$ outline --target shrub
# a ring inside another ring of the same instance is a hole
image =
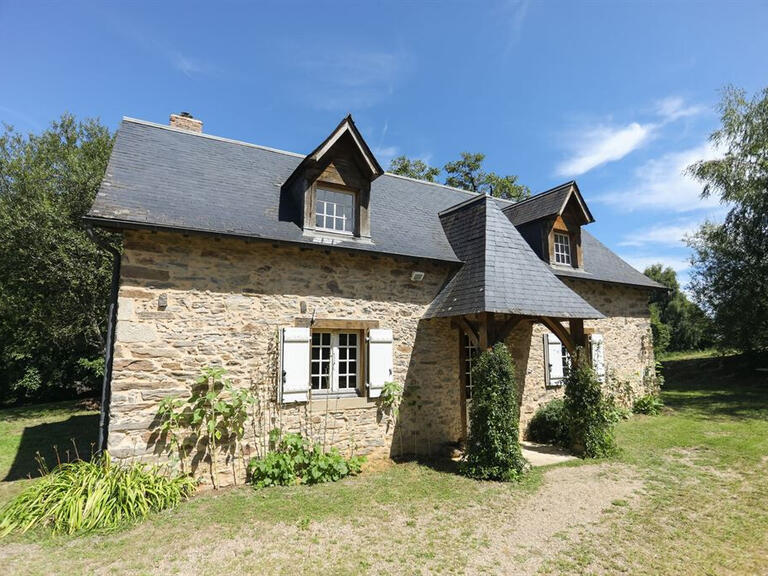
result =
[[[364,457],[352,457],[346,460],[335,447],[325,453],[319,444],[313,445],[299,434],[291,433],[283,434],[278,428],[270,431],[270,442],[272,450],[262,458],[253,458],[248,465],[248,480],[256,488],[302,484],[315,484],[336,481],[350,475],[355,475],[360,472]]]
[[[532,441],[564,447],[568,447],[569,435],[563,399],[554,399],[537,410],[529,424],[528,429],[528,436]]]
[[[564,405],[569,433],[569,448],[584,457],[595,458],[609,455],[616,450],[613,428],[616,420],[613,404],[604,397],[601,386],[592,369],[584,361],[577,361],[567,376]]]
[[[519,413],[513,361],[506,347],[501,342],[480,356],[472,372],[473,384],[473,396],[470,411],[470,428],[465,457],[460,464],[460,472],[470,477],[481,479],[509,481],[518,479],[526,467],[519,443]]]
[[[662,400],[657,396],[653,394],[649,394],[636,399],[633,405],[633,412],[638,414],[655,415],[659,414],[664,405]]]
[[[175,506],[194,492],[196,484],[189,476],[172,477],[162,473],[158,467],[148,467],[137,463],[127,466],[114,464],[106,452],[92,462],[80,460],[59,465],[16,497],[0,514],[0,537],[15,531],[25,532],[34,527],[49,528],[52,532],[69,534],[100,529],[113,529],[126,522],[142,519],[151,513]]]
[[[220,367],[205,367],[195,383],[190,397],[186,399],[171,397],[165,398],[159,405],[157,414],[158,420],[157,432],[168,441],[170,449],[179,453],[182,472],[187,454],[186,446],[190,444],[204,447],[209,463],[209,469],[213,488],[218,489],[218,467],[217,458],[219,450],[223,448],[236,455],[245,432],[248,409],[256,403],[256,399],[250,390],[235,387],[228,379],[224,378],[226,371]],[[190,433],[185,437],[185,431]]]

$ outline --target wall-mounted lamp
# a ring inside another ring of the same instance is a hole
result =
[[[160,309],[164,309],[167,307],[168,303],[168,298],[167,294],[164,293],[159,295],[158,300],[158,308]]]
[[[413,271],[411,275],[411,281],[417,282],[421,282],[424,278],[425,277],[425,273],[420,271]]]

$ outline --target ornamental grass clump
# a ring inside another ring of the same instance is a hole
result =
[[[92,461],[79,460],[59,465],[20,494],[0,514],[0,538],[14,531],[24,532],[37,527],[48,529],[55,533],[71,534],[96,530],[109,530],[117,528],[125,523],[142,519],[152,513],[176,506],[195,492],[196,482],[188,476],[168,476],[158,467],[148,467],[142,464],[120,465],[113,463],[107,452]]]
[[[567,427],[569,435],[569,449],[585,458],[598,458],[608,456],[616,452],[616,446],[613,428],[616,421],[614,404],[604,396],[601,385],[591,367],[582,360],[576,360],[566,379],[564,404]]]
[[[527,467],[519,443],[519,412],[514,365],[511,357],[505,345],[499,343],[481,355],[472,371],[473,392],[470,411],[470,427],[465,457],[460,463],[459,471],[469,477],[486,480],[510,481],[519,479]]]

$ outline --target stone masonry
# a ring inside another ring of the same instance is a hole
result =
[[[630,286],[583,280],[564,279],[565,283],[607,317],[599,320],[584,320],[585,331],[602,334],[604,338],[606,377],[605,389],[628,408],[635,397],[651,392],[655,384],[654,371],[655,364],[652,344],[647,290]],[[564,390],[562,386],[548,388],[545,384],[545,375],[543,335],[550,331],[541,324],[527,325],[517,328],[507,341],[517,365],[519,377],[524,378],[521,411],[521,432],[525,430],[536,409],[555,398],[562,397]]]
[[[248,426],[243,448],[245,456],[264,452],[270,428],[300,432],[345,454],[366,454],[373,458],[412,453],[432,454],[461,439],[459,336],[449,319],[420,319],[452,270],[449,265],[372,254],[169,233],[125,231],[110,412],[109,449],[114,458],[168,461],[168,447],[156,438],[158,403],[166,396],[189,396],[190,386],[205,366],[222,365],[235,385],[251,388],[259,399],[259,407]],[[316,319],[372,320],[393,331],[394,380],[404,383],[405,393],[397,423],[390,422],[377,403],[364,397],[337,399],[315,398],[305,404],[279,405],[276,401],[278,374],[278,331],[314,314]],[[567,280],[567,284],[608,317],[603,320],[585,322],[586,328],[604,334],[609,381],[627,383],[627,398],[644,390],[644,377],[653,366],[646,292],[640,289],[594,282]],[[562,388],[547,389],[544,384],[543,325],[521,323],[508,340],[522,384],[521,431],[539,406],[562,393]],[[245,471],[241,458],[220,458],[222,482],[241,481]],[[192,455],[187,467],[203,480],[208,480],[208,468]],[[423,282],[411,282],[411,271],[426,272]]]
[[[450,272],[449,266],[383,256],[168,233],[126,231],[121,275],[108,448],[115,458],[164,459],[165,449],[156,441],[157,407],[162,397],[189,395],[190,385],[206,365],[222,365],[235,385],[253,388],[263,406],[246,438],[245,454],[263,449],[268,431],[274,427],[303,433],[343,452],[384,456],[410,449],[425,450],[460,436],[458,359],[447,358],[458,354],[457,334],[448,320],[419,320]],[[277,343],[279,327],[293,326],[297,318],[309,318],[314,312],[315,318],[377,320],[380,327],[393,329],[394,379],[405,384],[410,405],[402,407],[400,420],[418,411],[418,431],[411,425],[398,426],[398,441],[393,442],[395,427],[379,409],[378,404],[363,397],[338,400],[316,399],[306,404],[280,406],[275,402],[278,367]],[[426,272],[422,283],[409,280],[413,270]],[[231,461],[224,472],[232,474]],[[205,466],[198,474],[205,478]]]

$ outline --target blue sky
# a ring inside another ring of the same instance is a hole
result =
[[[597,220],[589,230],[638,268],[657,260],[676,267],[685,281],[688,252],[680,238],[706,218],[721,218],[724,210],[717,202],[698,199],[699,186],[680,174],[688,163],[715,155],[706,138],[719,123],[715,108],[722,86],[730,83],[753,92],[768,84],[768,3],[762,2],[450,2],[223,2],[191,3],[0,1],[0,120],[25,131],[39,131],[63,112],[97,117],[114,129],[124,115],[165,123],[170,112],[189,111],[204,121],[207,133],[307,153],[350,111],[384,167],[396,153],[422,158],[439,167],[465,150],[487,153],[487,169],[515,174],[536,192],[575,177]]]

